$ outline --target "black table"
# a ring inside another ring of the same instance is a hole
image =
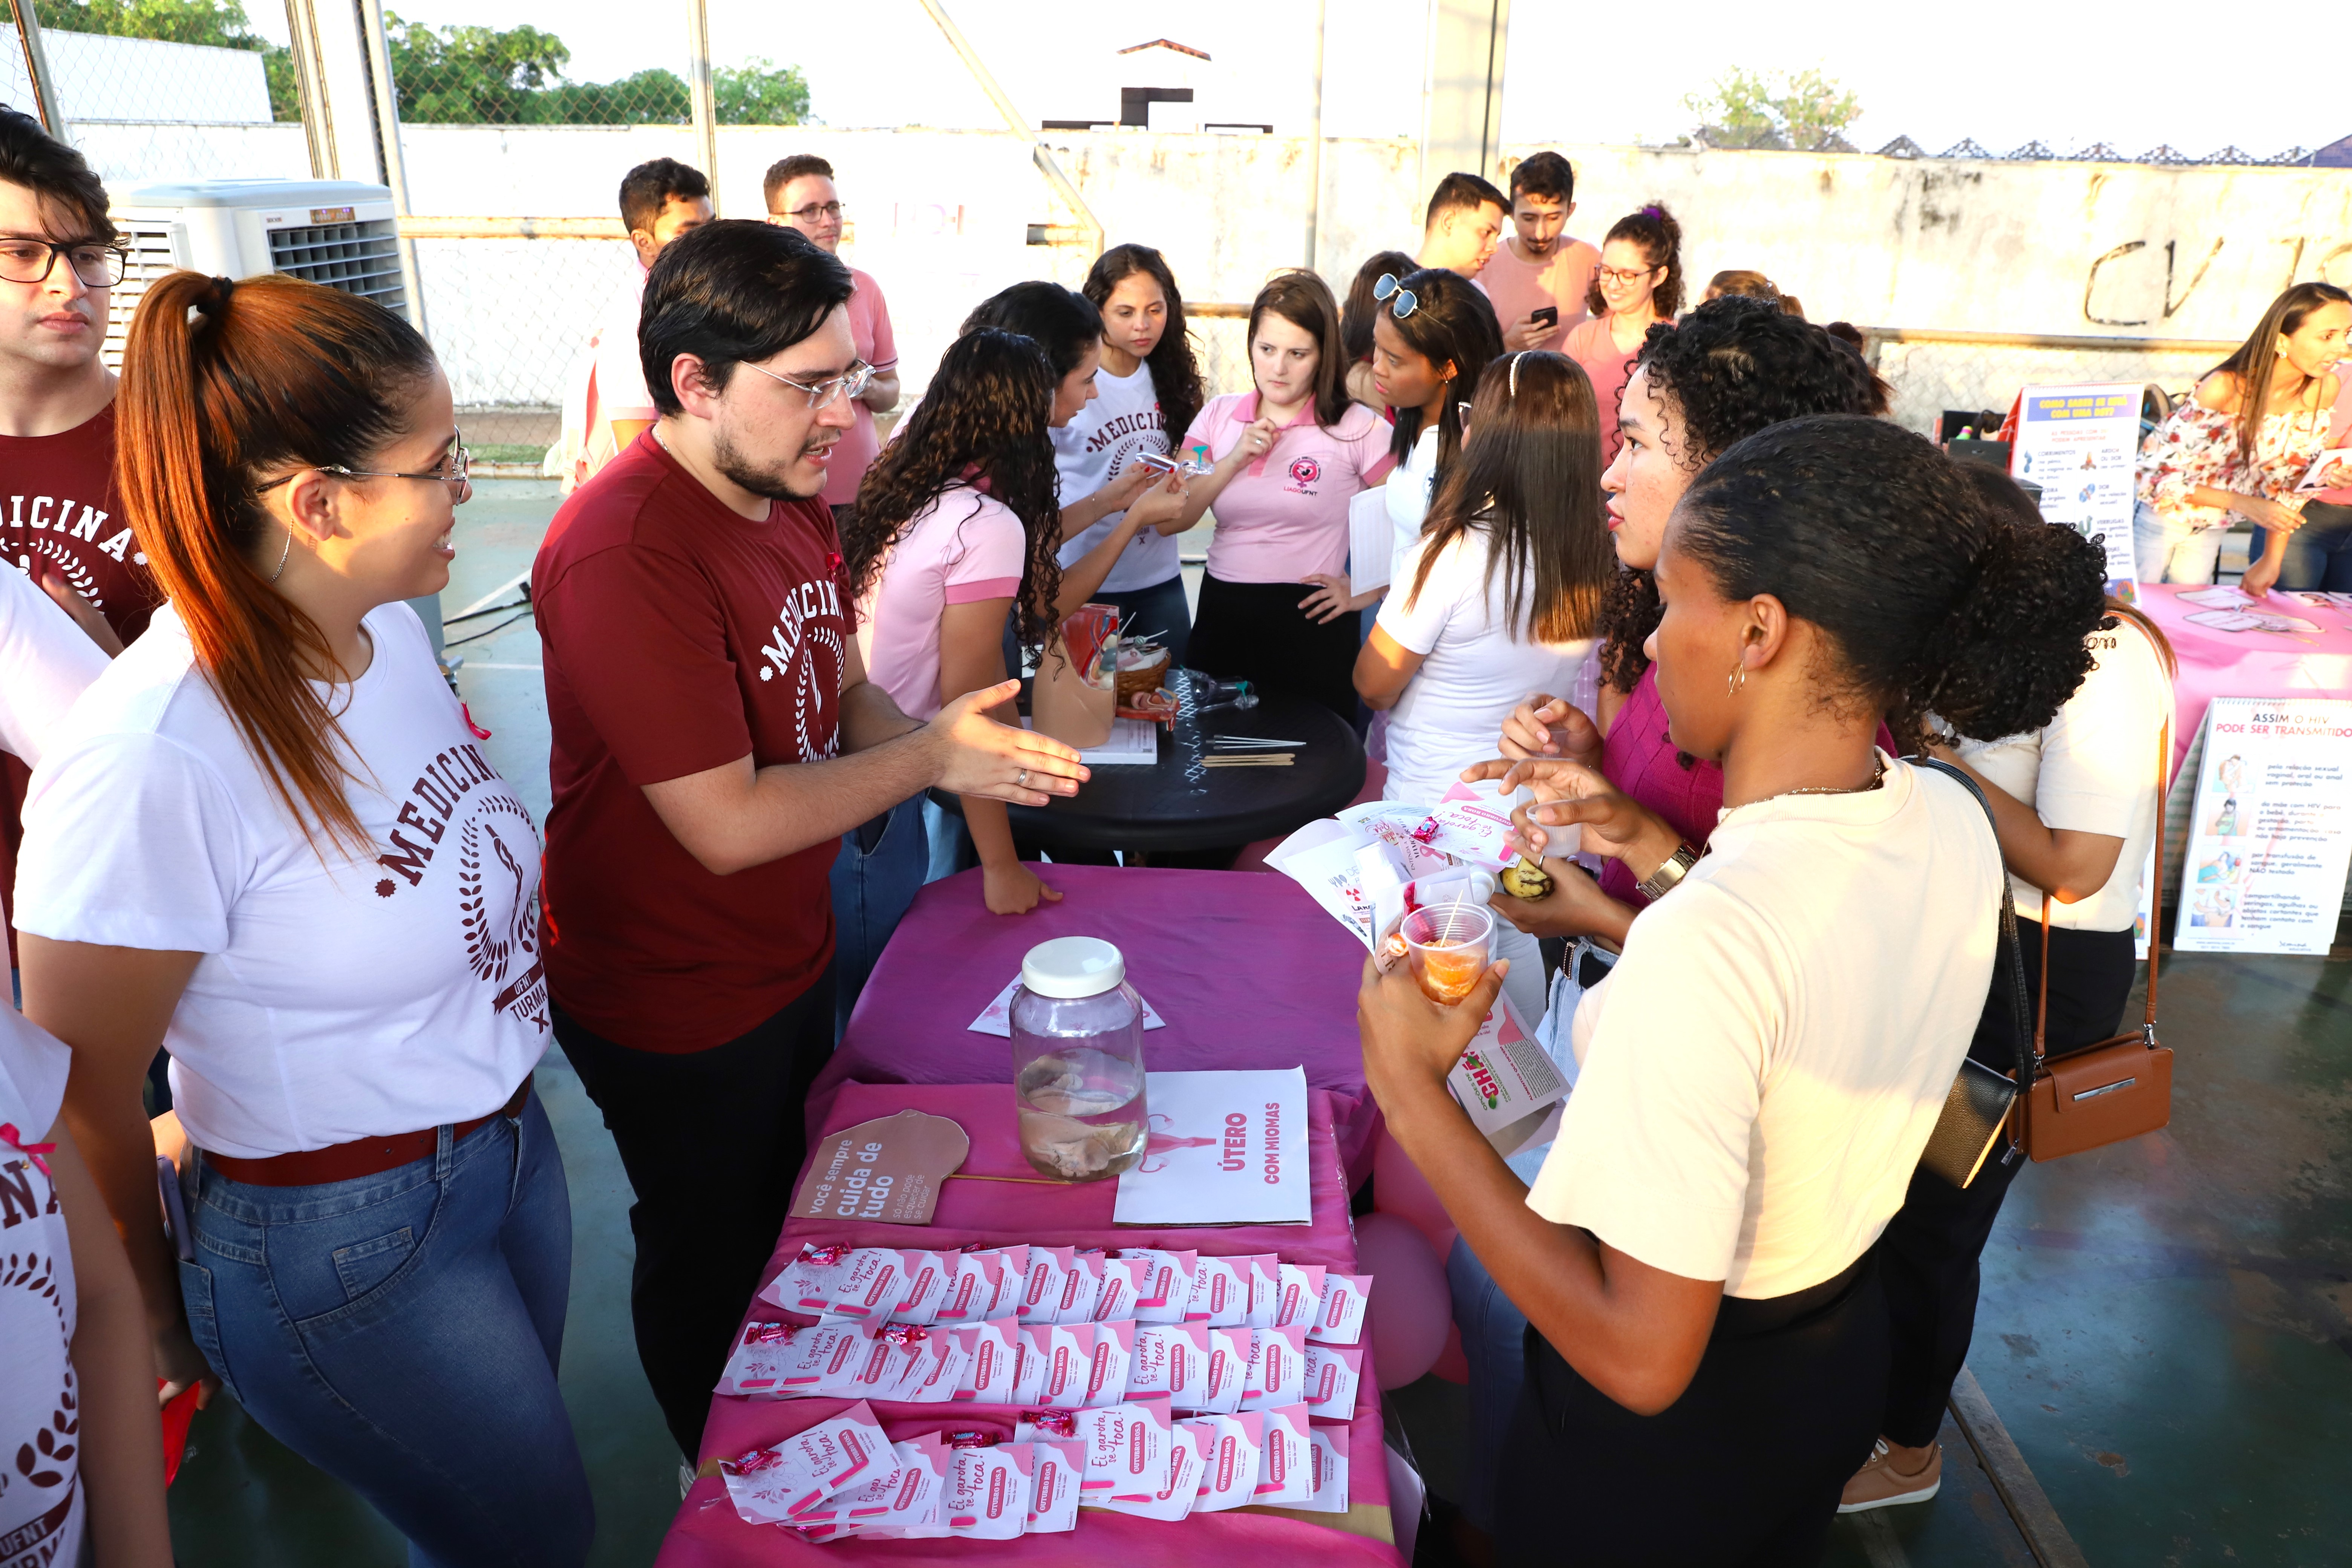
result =
[[[1040,807],[1009,806],[1010,823],[1017,836],[1051,846],[1148,853],[1239,846],[1283,835],[1347,805],[1362,787],[1366,770],[1363,749],[1351,727],[1321,704],[1293,697],[1266,694],[1254,709],[1198,712],[1211,679],[1189,670],[1177,670],[1167,683],[1179,706],[1172,728],[1158,726],[1158,763],[1097,765],[1077,795]],[[1291,767],[1204,767],[1211,735],[1268,737],[1306,742],[1289,749],[1296,760]],[[961,811],[958,797],[934,791],[934,798],[950,811]]]

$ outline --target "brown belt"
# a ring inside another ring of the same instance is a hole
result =
[[[205,1152],[204,1162],[228,1178],[247,1184],[284,1187],[326,1184],[376,1174],[432,1156],[437,1152],[437,1127],[396,1135],[370,1137],[318,1149],[263,1158],[236,1157]],[[451,1129],[453,1144],[499,1116],[518,1117],[531,1093],[531,1079],[527,1076],[506,1104],[491,1114],[454,1124]]]

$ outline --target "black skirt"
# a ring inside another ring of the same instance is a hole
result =
[[[1811,1568],[1819,1562],[1845,1482],[1868,1457],[1877,1434],[1887,1372],[1886,1317],[1874,1254],[1867,1254],[1840,1276],[1807,1289],[1768,1300],[1725,1297],[1693,1383],[1666,1412],[1645,1417],[1629,1411],[1589,1384],[1532,1327],[1527,1336],[1528,1376],[1505,1447],[1497,1484],[1497,1562],[1509,1564],[1607,1564],[1613,1568]]]
[[[1223,679],[1249,679],[1263,692],[1289,694],[1323,704],[1353,726],[1359,707],[1352,672],[1360,647],[1358,616],[1345,613],[1328,623],[1315,623],[1298,607],[1316,589],[1305,583],[1233,583],[1204,574],[1187,653],[1188,667]]]

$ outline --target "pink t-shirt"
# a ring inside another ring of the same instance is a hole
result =
[[[2339,392],[2331,414],[2331,428],[2326,446],[2331,449],[2345,447],[2352,434],[2352,363],[2342,363],[2333,371],[2340,379]],[[2342,507],[2352,506],[2352,488],[2339,488],[2318,492],[2308,498],[2330,505]]]
[[[892,371],[899,361],[886,300],[875,278],[860,269],[850,267],[855,289],[846,308],[857,357],[878,371]],[[854,423],[836,443],[827,466],[828,479],[822,499],[830,506],[853,502],[861,479],[879,451],[875,414],[860,400],[854,408]]]
[[[1488,297],[1505,332],[1539,306],[1553,305],[1559,310],[1556,327],[1533,345],[1538,350],[1559,352],[1570,330],[1589,319],[1588,291],[1601,261],[1598,250],[1586,242],[1562,235],[1550,255],[1538,264],[1519,259],[1508,240],[1499,246],[1474,281]]]
[[[1356,493],[1381,481],[1394,463],[1388,449],[1392,429],[1389,420],[1360,404],[1350,404],[1337,426],[1318,426],[1311,403],[1280,431],[1271,450],[1227,484],[1212,506],[1217,522],[1210,543],[1207,572],[1223,581],[1238,583],[1289,582],[1341,570],[1347,557],[1349,502]],[[1206,446],[1214,459],[1233,451],[1246,426],[1257,417],[1259,395],[1255,391],[1216,397],[1198,416],[1184,437],[1185,447]]]
[[[1591,318],[1569,331],[1560,351],[1579,363],[1591,382],[1600,416],[1603,466],[1612,460],[1622,442],[1619,427],[1619,405],[1641,346],[1638,342],[1632,351],[1619,351],[1614,343],[1607,317]]]
[[[879,575],[856,605],[856,638],[868,678],[887,692],[905,715],[928,721],[940,710],[940,616],[948,605],[991,599],[1011,599],[1018,595],[1027,554],[1026,534],[1019,519],[1000,501],[959,483],[918,512],[887,557]]]

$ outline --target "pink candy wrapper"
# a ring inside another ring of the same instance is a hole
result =
[[[1261,1464],[1253,1500],[1260,1504],[1301,1507],[1315,1494],[1309,1433],[1310,1422],[1307,1406],[1296,1404],[1262,1412],[1264,1426]]]
[[[1279,1266],[1279,1288],[1273,1326],[1310,1328],[1319,1320],[1326,1269],[1321,1266],[1300,1266],[1282,1262]]]
[[[1253,1330],[1244,1327],[1207,1329],[1208,1366],[1199,1409],[1209,1414],[1234,1414],[1239,1409],[1253,1357]]]
[[[1204,1455],[1202,1479],[1193,1508],[1196,1511],[1219,1511],[1256,1501],[1264,1433],[1264,1418],[1255,1413],[1229,1415],[1203,1415],[1179,1424],[1201,1435]]]
[[[953,1331],[970,1339],[970,1358],[953,1396],[954,1400],[994,1404],[1013,1403],[1020,1360],[1020,1326],[1009,1316]]]
[[[741,1516],[751,1522],[793,1522],[880,1463],[892,1464],[892,1447],[863,1400],[837,1416],[810,1427],[772,1447],[754,1451],[720,1465],[729,1494]]]
[[[1085,1444],[1076,1439],[1041,1439],[1031,1440],[1032,1482],[1026,1532],[1032,1534],[1062,1532],[1075,1529],[1085,1468]]]
[[[987,1447],[956,1448],[951,1455],[952,1466],[941,1503],[940,1515],[951,1535],[984,1540],[1010,1540],[1025,1533],[1030,1500],[1032,1457],[1029,1446],[1016,1444]]]
[[[1246,1410],[1289,1405],[1300,1402],[1305,1385],[1305,1328],[1295,1326],[1285,1329],[1253,1329],[1252,1362],[1240,1406]]]
[[[1233,1259],[1237,1267],[1246,1265],[1249,1299],[1244,1321],[1252,1327],[1269,1328],[1274,1325],[1278,1306],[1279,1259],[1272,1254]]]
[[[894,1248],[859,1248],[847,1255],[835,1274],[833,1298],[826,1310],[830,1314],[860,1321],[875,1322],[887,1321],[905,1294],[908,1261],[911,1255]]]
[[[1362,1353],[1361,1348],[1308,1345],[1304,1363],[1303,1400],[1315,1416],[1343,1420],[1353,1418]]]
[[[1209,1366],[1208,1328],[1203,1324],[1137,1324],[1128,1382],[1129,1396],[1160,1394],[1170,1396],[1173,1409],[1194,1410],[1205,1404]]]
[[[1213,1327],[1230,1327],[1246,1322],[1249,1306],[1248,1259],[1199,1256],[1184,1321],[1204,1322]]]
[[[821,1315],[830,1309],[839,1266],[850,1249],[838,1244],[823,1247],[803,1243],[796,1258],[758,1293],[758,1299],[791,1310]]]
[[[1497,873],[1514,864],[1519,856],[1513,840],[1509,802],[1500,800],[1456,799],[1444,802],[1423,823],[1411,831],[1414,840],[1474,868]]]
[[[1055,1408],[1024,1409],[1017,1420],[1014,1436],[1015,1442],[1051,1441],[1080,1441],[1079,1414],[1076,1409]]]
[[[1124,1249],[1114,1256],[1144,1263],[1148,1273],[1139,1285],[1134,1317],[1144,1323],[1181,1323],[1184,1320],[1198,1264],[1197,1253],[1151,1249]]]
[[[1363,1327],[1365,1306],[1372,1277],[1328,1273],[1324,1278],[1321,1312],[1307,1336],[1310,1342],[1335,1345],[1354,1345],[1360,1342]]]
[[[714,1391],[721,1394],[779,1398],[788,1396],[783,1381],[784,1370],[793,1358],[791,1339],[807,1330],[788,1323],[753,1323],[745,1325],[731,1352],[727,1367]]]
[[[1028,1249],[1028,1273],[1015,1315],[1024,1326],[1055,1321],[1071,1271],[1076,1266],[1076,1248],[1031,1246]]]
[[[1102,1259],[1102,1289],[1089,1319],[1095,1322],[1130,1321],[1137,1318],[1137,1306],[1140,1291],[1152,1269],[1148,1260],[1129,1256],[1111,1256]]]
[[[1105,1285],[1106,1254],[1099,1250],[1076,1252],[1069,1273],[1066,1277],[1059,1306],[1051,1321],[1062,1324],[1086,1323],[1092,1321]]]
[[[1310,1447],[1312,1498],[1295,1506],[1305,1510],[1345,1513],[1349,1508],[1349,1426],[1311,1426],[1308,1434]]]

